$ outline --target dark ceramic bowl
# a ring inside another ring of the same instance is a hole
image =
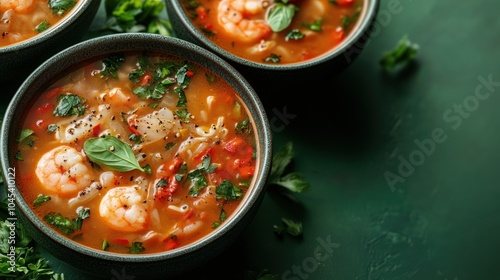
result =
[[[64,50],[49,59],[34,71],[21,85],[7,108],[2,124],[1,147],[2,174],[11,174],[16,152],[16,143],[24,113],[38,96],[53,79],[64,72],[67,68],[93,57],[121,51],[147,51],[178,55],[189,61],[194,61],[211,70],[225,79],[235,88],[249,110],[258,140],[256,150],[258,160],[252,185],[237,210],[211,234],[192,244],[162,253],[150,254],[118,254],[84,247],[57,233],[37,217],[16,187],[15,175],[5,179],[9,192],[14,193],[16,198],[16,214],[34,240],[57,258],[79,269],[103,278],[112,279],[115,273],[126,271],[127,275],[134,276],[138,279],[165,279],[193,269],[219,254],[237,238],[252,220],[265,194],[265,188],[272,157],[272,143],[270,128],[265,111],[256,93],[244,78],[229,64],[217,56],[200,47],[180,39],[145,33],[129,33],[104,36],[85,41]]]
[[[87,31],[100,6],[100,1],[94,0],[79,0],[76,6],[62,18],[60,22],[34,37],[8,46],[0,47],[0,82],[7,85],[15,90],[20,83],[37,67],[48,58],[67,47],[80,41]]]
[[[351,64],[362,51],[369,37],[379,6],[379,0],[366,0],[357,22],[354,28],[342,43],[334,49],[328,53],[315,59],[300,63],[288,64],[284,65],[252,62],[241,58],[221,48],[208,39],[191,21],[184,9],[182,5],[183,0],[166,0],[167,13],[177,37],[192,42],[205,48],[220,56],[229,62],[234,66],[249,80],[253,83],[264,83],[282,81],[290,81],[294,79],[301,81],[307,78],[316,79],[319,77],[336,75],[343,71],[349,64]],[[214,13],[217,11],[210,11]]]

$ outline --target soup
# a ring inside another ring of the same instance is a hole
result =
[[[214,43],[230,53],[247,60],[259,63],[286,64],[298,63],[316,58],[329,52],[341,44],[352,31],[361,13],[364,0],[292,0],[288,1],[256,0],[223,0],[219,1],[207,0],[181,0],[184,8],[194,25]]]
[[[0,3],[0,47],[11,45],[31,38],[45,31],[56,24],[77,5],[78,0],[2,0]]]
[[[16,159],[17,185],[23,196],[40,218],[60,233],[88,247],[120,253],[156,253],[181,247],[194,242],[213,232],[235,212],[251,185],[256,167],[256,142],[253,124],[247,110],[235,89],[220,77],[195,63],[187,62],[177,57],[148,53],[127,52],[114,54],[86,63],[77,69],[72,69],[40,95],[24,118]]]

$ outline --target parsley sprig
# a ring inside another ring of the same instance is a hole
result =
[[[53,269],[51,268],[47,259],[43,258],[34,246],[34,242],[25,230],[22,224],[17,221],[15,225],[15,255],[14,266],[11,266],[10,257],[6,254],[11,254],[10,249],[9,239],[11,232],[11,223],[7,219],[8,215],[7,202],[0,202],[0,279],[23,279],[46,280],[64,280],[64,275],[62,274],[55,273]]]
[[[107,20],[104,29],[108,29],[117,32],[143,32],[160,34],[166,36],[171,36],[173,33],[171,23],[162,16],[162,12],[164,9],[164,4],[163,0],[105,0],[104,2]]]
[[[292,161],[293,157],[293,142],[288,142],[278,150],[273,157],[271,169],[268,181],[268,184],[271,185],[279,186],[293,192],[297,193],[301,193],[306,190],[310,187],[309,183],[305,181],[302,174],[298,172],[293,172],[285,174],[286,169]]]

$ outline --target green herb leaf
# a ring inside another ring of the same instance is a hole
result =
[[[388,71],[394,70],[397,66],[406,64],[412,61],[416,56],[419,49],[419,45],[413,43],[409,40],[406,34],[398,43],[394,49],[384,53],[379,63],[382,67]]]
[[[262,60],[265,62],[273,63],[277,63],[281,62],[281,56],[274,53],[271,53],[271,54]]]
[[[303,175],[297,172],[293,172],[286,175],[273,182],[273,183],[281,186],[293,192],[300,193],[306,190],[310,187],[309,183],[307,182],[303,179]]]
[[[112,78],[117,79],[117,72],[120,67],[120,66],[125,60],[125,59],[124,55],[120,53],[121,54],[114,54],[102,60],[103,68],[104,69],[100,71],[101,77],[106,78]]]
[[[65,13],[70,10],[76,5],[76,1],[74,0],[49,0],[49,7],[52,11],[53,13],[58,15],[61,16]]]
[[[91,138],[85,141],[84,146],[84,150],[91,161],[98,164],[98,165],[105,166],[120,172],[124,172],[136,169],[143,171],[144,170],[139,164],[133,153],[132,149],[125,143],[113,136],[108,135],[104,137]]]
[[[287,28],[290,24],[295,14],[296,8],[293,4],[286,5],[281,3],[276,3],[269,11],[267,17],[267,22],[272,30],[275,32],[279,32]]]
[[[304,38],[305,36],[301,31],[297,29],[293,29],[285,36],[285,40],[287,41],[294,40],[299,40]]]
[[[53,112],[54,116],[69,116],[76,115],[81,116],[84,114],[86,107],[84,104],[85,100],[76,95],[70,94],[65,95],[61,95],[58,99],[58,103],[56,107]]]
[[[33,203],[35,207],[41,205],[46,202],[51,200],[51,197],[46,195],[41,194],[40,193],[36,199],[35,199]]]
[[[161,19],[160,15],[164,8],[164,2],[161,0],[104,0],[107,20],[106,24],[106,28],[117,32],[143,32],[156,33],[168,36],[173,33],[172,25],[168,21]]]
[[[50,24],[45,20],[44,20],[38,24],[35,28],[36,32],[40,33],[48,29],[49,27],[50,29]]]
[[[298,237],[302,235],[303,233],[303,227],[301,222],[297,222],[290,219],[282,218],[283,223],[285,224],[287,233],[288,233],[293,236]]]
[[[287,166],[291,163],[293,156],[293,142],[288,142],[283,146],[273,155],[272,164],[270,172],[269,179],[272,182],[278,181],[283,174]]]
[[[129,252],[135,254],[139,253],[145,250],[146,249],[142,246],[142,242],[133,242],[131,245]]]
[[[107,240],[102,240],[101,244],[101,248],[103,251],[107,251],[109,249],[110,245],[109,241]]]
[[[19,143],[23,141],[23,140],[27,138],[34,133],[34,131],[30,129],[23,129],[21,132],[19,137],[18,140]]]
[[[237,123],[235,128],[238,133],[251,133],[250,119],[248,118],[240,122]]]
[[[224,180],[221,184],[216,187],[216,199],[232,200],[236,200],[241,198],[242,194],[242,190],[235,186],[228,180]]]

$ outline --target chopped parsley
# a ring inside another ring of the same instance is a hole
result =
[[[277,63],[279,63],[281,60],[281,56],[273,53],[272,52],[269,56],[263,59],[264,62]]]
[[[243,193],[241,189],[236,186],[235,186],[228,180],[224,180],[221,184],[216,187],[216,199],[232,200],[236,200],[241,198],[242,194]]]
[[[72,219],[67,217],[63,217],[60,213],[51,212],[44,216],[44,220],[48,223],[56,227],[62,232],[67,235],[71,235],[76,231],[81,229],[83,220],[90,217],[90,208],[79,207],[77,210],[77,217]]]
[[[41,205],[51,200],[51,197],[46,195],[40,194],[39,194],[37,198],[34,200],[33,205],[36,207]]]
[[[208,155],[203,157],[202,163],[198,167],[197,169],[191,171],[187,174],[187,178],[190,179],[191,183],[188,194],[192,196],[197,197],[200,191],[208,185],[208,181],[205,174],[213,173],[217,167],[217,165],[211,163],[211,159]]]
[[[86,107],[84,99],[76,95],[70,94],[65,95],[61,95],[58,99],[58,103],[56,107],[53,112],[54,116],[71,116],[76,115],[81,116],[84,114]]]
[[[242,134],[245,133],[251,133],[252,129],[250,123],[251,125],[250,119],[248,118],[242,121],[237,123],[235,129],[237,132]]]
[[[55,124],[49,124],[47,128],[47,132],[54,132],[58,130],[60,128]]]
[[[125,60],[125,58],[123,54],[114,54],[102,60],[103,68],[100,72],[102,78],[110,78],[117,79],[117,72],[120,67],[120,66]]]
[[[287,33],[287,36],[286,34],[285,39],[286,41],[295,40],[300,40],[304,38],[306,36],[301,31],[297,29],[294,29]]]
[[[50,27],[50,24],[45,20],[44,20],[38,24],[35,28],[36,32],[40,33],[46,30]]]
[[[129,252],[130,253],[131,253],[135,254],[140,253],[146,249],[142,246],[142,242],[133,242],[131,245]]]
[[[318,32],[322,31],[322,21],[319,19],[315,21],[310,23],[304,23],[301,25],[305,28],[309,29],[309,30]]]
[[[60,16],[64,15],[67,11],[71,10],[76,4],[76,0],[49,0],[48,4],[53,13],[58,15]]]
[[[164,9],[164,2],[161,0],[123,0],[119,1],[115,0],[105,0],[104,3],[106,14],[106,22],[104,28],[117,32],[143,32],[160,34],[166,36],[170,36],[173,32],[171,24],[168,20],[162,18],[161,14]]]

